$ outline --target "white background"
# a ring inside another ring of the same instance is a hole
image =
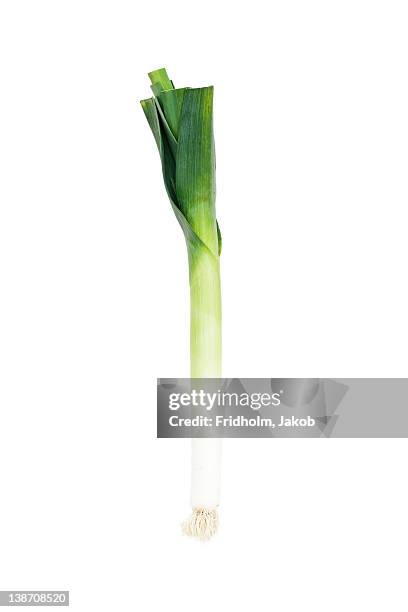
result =
[[[158,0],[154,2],[31,1],[3,0],[0,6],[1,339],[0,404],[0,589],[71,589],[72,610],[84,612],[251,610],[289,612],[407,610],[407,440],[233,440],[225,442],[220,533],[206,546],[181,536],[179,524],[189,511],[189,442],[155,439],[155,377],[188,375],[188,280],[184,241],[163,189],[158,154],[137,99],[149,96],[148,71],[165,65],[177,86],[214,84],[219,219],[223,235],[224,374],[228,376],[407,376],[407,166],[408,162],[407,3],[374,0],[245,2]]]

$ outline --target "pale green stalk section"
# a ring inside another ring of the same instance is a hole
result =
[[[190,333],[191,378],[216,378],[221,377],[221,362],[222,350],[221,327],[221,295],[219,257],[204,250],[190,267],[190,304],[191,308]]]

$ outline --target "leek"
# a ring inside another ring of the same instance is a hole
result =
[[[213,131],[213,87],[175,89],[164,68],[149,73],[153,97],[140,101],[159,150],[165,187],[176,217],[183,231],[187,246],[189,269],[190,295],[190,350],[192,378],[219,378],[221,374],[221,301],[219,257],[221,250],[221,236],[216,218],[215,205],[215,153]],[[219,502],[221,450],[221,439],[193,439],[192,447],[191,503],[193,510],[192,515],[184,524],[184,532],[203,540],[212,536],[216,532],[218,521],[217,509]]]

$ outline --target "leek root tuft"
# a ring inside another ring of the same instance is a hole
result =
[[[183,532],[187,535],[197,538],[202,541],[207,541],[216,533],[218,526],[218,515],[217,510],[214,509],[210,510],[202,508],[195,508],[193,511],[189,519],[183,523]]]

